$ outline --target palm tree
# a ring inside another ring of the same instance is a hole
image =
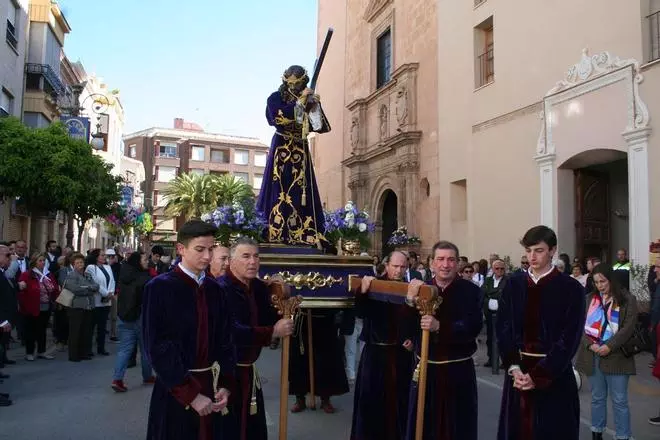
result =
[[[243,181],[229,174],[223,174],[215,178],[215,186],[217,193],[217,205],[223,205],[228,204],[249,202],[254,199],[254,192],[250,185]]]
[[[209,175],[200,175],[190,173],[177,176],[163,191],[163,195],[167,200],[165,207],[165,214],[175,217],[182,216],[187,220],[194,218],[200,219],[203,214],[211,211],[216,208],[217,204],[218,196],[215,183],[215,176]]]
[[[167,200],[164,211],[167,215],[175,217],[182,216],[187,220],[194,218],[199,219],[203,214],[211,212],[218,206],[228,204],[249,202],[254,199],[254,194],[250,185],[228,174],[217,176],[208,174],[202,175],[190,173],[177,176],[162,193]]]

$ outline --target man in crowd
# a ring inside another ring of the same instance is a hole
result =
[[[44,273],[53,273],[54,276],[57,277],[59,269],[58,259],[60,255],[59,255],[57,250],[58,246],[56,241],[52,240],[48,240],[46,244],[46,257],[45,268]]]
[[[222,245],[216,245],[213,250],[213,254],[209,269],[210,274],[213,278],[218,279],[225,274],[227,269],[229,265],[229,248]]]
[[[161,257],[165,254],[165,252],[162,246],[157,245],[152,247],[151,253],[151,257],[149,263],[149,270],[152,277],[162,274],[168,271],[168,265],[161,261]]]
[[[418,263],[418,255],[414,251],[410,251],[408,255],[408,268],[406,269],[404,278],[407,283],[414,279],[421,280],[423,281],[424,279],[421,273],[416,270]]]
[[[371,439],[396,440],[404,438],[407,426],[405,416],[408,412],[410,381],[414,367],[414,357],[412,351],[412,340],[416,331],[417,319],[416,311],[402,303],[398,304],[370,299],[368,293],[374,277],[364,277],[360,291],[356,296],[356,314],[363,319],[363,329],[361,338],[365,345],[360,360],[354,395],[354,404],[351,435],[351,440]],[[388,256],[385,275],[377,278],[382,280],[401,281],[407,265],[405,253],[394,251]]]
[[[557,235],[547,226],[537,226],[527,231],[521,241],[530,262],[529,274],[517,274],[508,280],[501,295],[497,323],[497,337],[504,365],[508,372],[504,385],[498,434],[498,440],[552,439],[579,440],[580,410],[577,385],[572,366],[572,360],[579,346],[585,321],[585,300],[582,286],[578,281],[563,273],[553,266],[553,257],[557,249]]]
[[[237,353],[236,375],[237,385],[230,410],[234,416],[237,425],[228,431],[225,438],[234,440],[267,440],[267,431],[265,409],[261,384],[255,364],[263,347],[269,346],[273,336],[282,337],[291,335],[293,331],[293,320],[286,318],[278,319],[276,311],[271,304],[271,295],[269,286],[257,278],[259,271],[259,255],[258,244],[252,239],[241,237],[231,246],[229,267],[226,272],[219,280],[219,284],[224,292],[234,317],[234,335]]]
[[[630,274],[631,264],[627,257],[627,249],[622,248],[617,251],[617,262],[613,266],[614,274],[617,278],[621,286],[625,287],[628,291],[631,288],[629,287],[630,281]]]
[[[17,314],[16,290],[13,281],[5,278],[5,270],[9,267],[10,261],[10,255],[9,247],[5,245],[0,245],[0,383],[5,379],[9,379],[9,375],[2,373],[2,367],[4,367],[6,355],[6,349],[8,346],[10,333]],[[9,406],[12,404],[8,394],[4,393],[0,393],[0,407]]]
[[[437,286],[442,302],[433,315],[426,315],[421,318],[421,329],[430,331],[426,403],[424,410],[424,439],[477,440],[477,410],[478,402],[475,369],[472,357],[477,349],[476,339],[483,325],[481,289],[473,283],[458,276],[459,251],[456,245],[447,241],[441,241],[432,246],[432,265],[436,277],[430,282]],[[415,439],[418,384],[413,376],[406,440]],[[414,279],[410,284],[406,303],[413,308],[422,282]],[[418,329],[414,346],[419,357],[421,333]]]
[[[210,261],[214,244],[215,226],[199,220],[192,220],[183,225],[177,235],[177,248],[182,258],[181,262],[173,271],[153,279],[144,287],[142,317],[145,350],[158,376],[153,390],[149,413],[147,438],[151,440],[201,439],[206,440],[223,437],[219,433],[224,431],[225,417],[220,414],[226,408],[230,389],[234,388],[235,348],[232,339],[231,312],[224,293],[215,281],[204,275]],[[213,373],[219,368],[219,383],[214,387]]]
[[[483,367],[492,367],[492,362],[499,362],[499,359],[493,359],[492,353],[493,346],[496,342],[494,331],[494,322],[498,309],[498,305],[502,290],[506,281],[505,269],[505,264],[503,260],[498,259],[492,262],[493,275],[486,278],[482,287],[484,302],[484,314],[486,318],[487,334],[487,350],[488,360]]]

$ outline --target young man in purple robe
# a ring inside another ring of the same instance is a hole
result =
[[[330,126],[321,108],[319,97],[307,86],[309,78],[304,68],[295,65],[288,68],[284,73],[281,87],[267,98],[266,117],[269,124],[277,129],[272,141],[257,204],[258,211],[263,212],[268,220],[268,226],[265,237],[267,242],[314,246],[323,241],[324,225],[324,214],[311,160],[307,137],[310,132],[324,133],[330,131]]]
[[[414,367],[414,358],[412,343],[417,324],[417,311],[403,304],[368,297],[369,288],[374,277],[364,277],[360,291],[356,296],[356,314],[363,319],[363,329],[360,338],[365,343],[360,359],[355,387],[351,440],[399,440],[405,437],[411,379]],[[393,251],[387,259],[386,274],[376,278],[380,280],[401,281],[408,266],[407,256],[399,251]]]
[[[262,348],[270,345],[272,337],[284,337],[292,334],[294,322],[290,319],[278,319],[277,312],[271,303],[270,286],[257,278],[259,271],[259,253],[258,244],[250,238],[240,237],[231,245],[229,267],[224,275],[220,278],[219,283],[226,294],[234,317],[233,324],[234,335],[237,348],[237,358],[236,371],[237,387],[230,404],[230,411],[234,416],[236,425],[228,437],[233,440],[267,440],[267,429],[263,393],[255,363],[259,357]]]
[[[223,435],[225,419],[222,413],[227,406],[230,390],[234,388],[235,348],[232,340],[231,313],[226,297],[216,281],[205,275],[205,271],[210,261],[214,244],[215,226],[198,220],[192,220],[183,225],[177,236],[177,250],[181,256],[181,262],[170,272],[158,276],[146,284],[143,295],[143,334],[146,352],[157,375],[150,406],[147,439],[152,440],[201,440],[234,439]],[[219,373],[217,381],[213,377]]]
[[[477,349],[476,339],[480,332],[483,324],[482,313],[482,296],[480,288],[473,283],[458,276],[459,251],[456,245],[447,241],[440,241],[433,246],[431,266],[436,277],[428,283],[437,286],[442,302],[433,315],[422,316],[420,324],[421,330],[430,330],[423,436],[424,440],[477,440],[478,404],[475,368],[472,357]],[[411,386],[406,440],[415,440],[418,386],[416,369]],[[415,299],[423,282],[419,280],[411,280],[406,303],[413,308]],[[421,344],[421,332],[417,331],[415,347],[419,360]]]
[[[557,235],[547,226],[536,226],[526,232],[521,242],[530,264],[529,272],[512,275],[504,288],[499,305],[497,325],[497,336],[503,363],[508,372],[504,385],[498,434],[498,440],[578,440],[580,411],[577,385],[572,365],[572,360],[579,346],[584,327],[585,315],[584,289],[578,281],[562,273],[553,266],[552,260],[557,248]]]

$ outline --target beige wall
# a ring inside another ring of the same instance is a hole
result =
[[[479,258],[494,252],[511,256],[516,262],[521,250],[518,241],[527,228],[541,222],[541,182],[539,165],[535,159],[541,123],[539,116],[544,95],[564,77],[568,68],[580,61],[583,47],[593,55],[606,51],[623,59],[633,58],[643,63],[647,54],[648,29],[643,28],[643,18],[650,12],[648,3],[635,1],[623,2],[612,0],[600,2],[596,9],[590,1],[559,2],[487,0],[475,9],[472,2],[439,2],[438,17],[438,121],[438,140],[441,160],[438,169],[440,180],[440,217],[441,237],[456,240],[471,258]],[[629,146],[622,135],[628,124],[628,85],[620,82],[584,94],[571,101],[556,105],[556,125],[553,129],[554,141],[557,147],[554,170],[555,209],[558,213],[558,230],[561,250],[575,256],[573,167],[556,169],[582,152],[592,150],[588,155],[580,157],[584,166],[598,162],[598,148],[628,152]],[[475,90],[474,75],[476,55],[473,28],[492,16],[494,28],[494,82]],[[648,147],[649,164],[660,161],[657,128],[653,127],[654,116],[660,112],[656,97],[660,95],[660,68],[656,65],[645,70],[639,96],[648,105],[651,116],[651,134]],[[452,220],[452,181],[467,179],[468,217],[466,224]],[[649,174],[650,227],[651,238],[660,238],[660,176]],[[627,241],[625,224],[612,218],[612,247]],[[612,187],[612,203],[633,210],[620,200],[626,189],[617,184]]]

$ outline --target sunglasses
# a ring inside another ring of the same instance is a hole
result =
[[[467,269],[463,271],[465,272],[463,273],[474,273],[474,270],[469,269]]]

